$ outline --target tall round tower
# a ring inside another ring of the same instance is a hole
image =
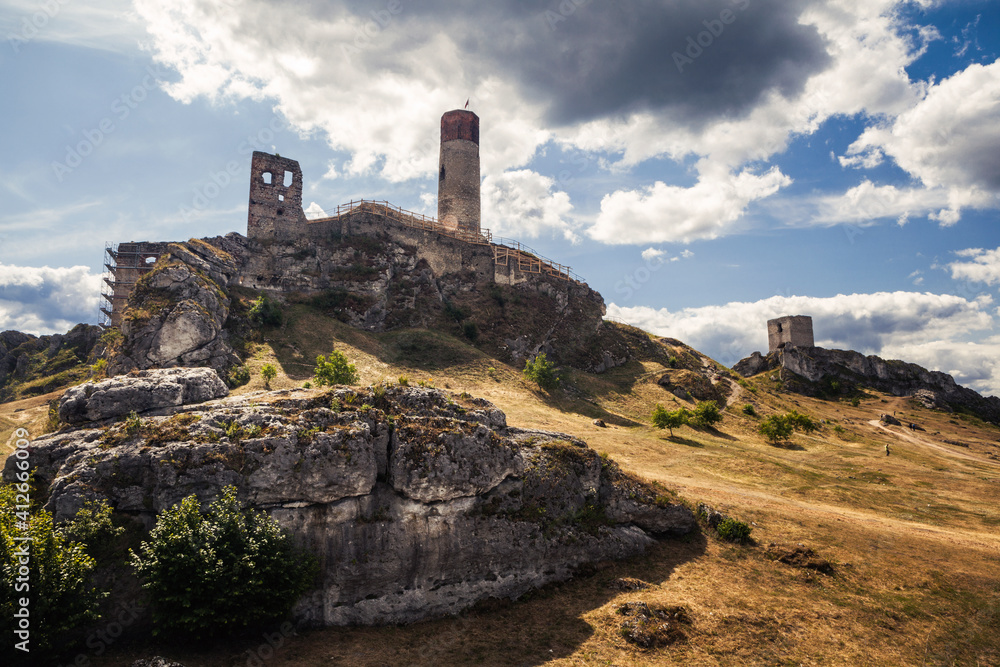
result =
[[[480,169],[479,146],[479,118],[475,113],[465,110],[454,110],[443,114],[441,121],[441,141],[439,171],[438,220],[448,227],[470,231],[478,234],[480,230]]]

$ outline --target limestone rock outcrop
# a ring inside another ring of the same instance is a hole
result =
[[[16,331],[0,331],[0,400],[8,398],[12,383],[29,381],[33,378],[54,375],[94,361],[103,347],[100,343],[101,329],[96,325],[78,324],[65,334],[53,334],[40,337]],[[65,384],[56,381],[52,387],[43,386],[38,388],[38,393],[45,393]]]
[[[855,351],[835,350],[813,347],[787,347],[764,357],[757,352],[734,365],[733,370],[746,377],[770,370],[779,369],[782,382],[786,389],[807,395],[818,395],[838,387],[837,391],[845,392],[858,387],[868,387],[898,396],[915,396],[922,404],[947,409],[961,408],[993,423],[1000,423],[1000,398],[982,396],[973,390],[957,384],[951,375],[937,371],[930,371],[918,365],[897,360],[886,360],[874,355],[867,356]]]
[[[60,401],[58,412],[61,422],[76,424],[119,418],[132,412],[143,413],[153,410],[204,402],[228,395],[229,390],[216,371],[210,368],[175,368],[138,371],[131,374],[72,387],[64,393]]]
[[[209,366],[220,369],[240,362],[228,343],[224,326],[228,317],[231,302],[225,288],[236,271],[236,260],[223,250],[202,241],[191,241],[184,244],[170,244],[168,253],[160,258],[155,268],[140,279],[130,297],[121,328],[124,340],[111,361],[110,370],[114,374],[127,372],[131,370],[179,366]]]
[[[300,600],[295,612],[301,621],[319,624],[398,623],[458,611],[486,597],[516,597],[537,586],[570,577],[579,568],[598,561],[640,554],[658,535],[683,534],[695,529],[694,515],[665,489],[635,479],[570,435],[507,427],[505,415],[485,400],[452,397],[431,388],[374,387],[323,392],[299,390],[257,394],[165,409],[136,423],[90,424],[41,437],[32,443],[31,462],[47,508],[60,520],[70,517],[88,500],[106,498],[114,509],[151,525],[156,513],[195,493],[207,505],[230,483],[250,506],[266,510],[320,559],[321,585]],[[88,404],[79,396],[66,399],[76,413],[97,416],[105,400],[95,388]],[[15,473],[9,462],[4,477]]]

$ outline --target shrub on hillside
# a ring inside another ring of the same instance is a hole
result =
[[[558,387],[560,380],[555,371],[555,363],[548,361],[545,353],[540,353],[531,361],[527,361],[522,375],[527,379],[536,382],[543,389],[547,391],[552,390]]]
[[[244,365],[237,366],[234,366],[230,369],[226,378],[226,382],[229,387],[233,389],[246,384],[250,381],[251,377],[249,369]]]
[[[748,540],[752,531],[751,526],[744,522],[730,518],[726,518],[719,522],[716,527],[716,531],[720,538],[728,541],[741,543]]]
[[[691,416],[690,412],[684,408],[679,408],[673,411],[667,411],[662,405],[657,404],[654,409],[652,415],[652,421],[654,425],[661,429],[667,428],[672,438],[672,428],[678,428],[688,423]]]
[[[772,415],[763,420],[758,427],[759,433],[765,437],[769,442],[774,443],[780,442],[788,439],[791,435],[793,431],[793,427],[784,415]]]
[[[265,388],[270,389],[270,383],[277,375],[277,369],[272,363],[266,363],[261,368],[261,376],[264,382]]]
[[[321,355],[317,356],[316,365],[314,372],[317,386],[343,384],[350,385],[359,382],[359,375],[354,364],[350,363],[342,352],[335,350],[325,357]]]
[[[195,637],[223,636],[285,617],[299,596],[310,587],[315,573],[315,558],[294,548],[290,539],[265,512],[244,511],[237,500],[235,487],[229,485],[203,516],[196,495],[191,495],[160,514],[147,542],[142,542],[138,554],[132,551],[132,565],[143,581],[142,586],[150,594],[155,632]]]
[[[690,422],[696,426],[701,427],[711,427],[715,424],[721,421],[723,417],[715,401],[710,400],[699,402],[694,409]]]
[[[50,513],[44,510],[29,512],[24,509],[23,496],[19,499],[17,484],[0,485],[0,632],[9,643],[7,648],[24,638],[17,639],[14,631],[18,629],[21,598],[30,597],[30,641],[27,645],[34,655],[45,655],[57,649],[64,649],[67,641],[74,639],[75,632],[98,617],[96,609],[107,593],[94,587],[89,579],[97,563],[87,552],[87,543],[114,531],[110,526],[110,511],[106,506],[90,506],[80,511],[77,518],[61,526],[56,526]],[[23,579],[21,567],[27,569],[27,579]],[[22,559],[27,556],[27,565]],[[28,554],[21,553],[27,548]]]
[[[742,411],[744,414],[752,417],[757,415],[754,405],[748,403],[743,406]]]
[[[248,319],[254,324],[267,327],[276,327],[281,325],[283,320],[281,307],[278,302],[265,295],[262,295],[255,299],[247,312]]]

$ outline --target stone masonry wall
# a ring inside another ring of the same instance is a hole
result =
[[[812,319],[808,316],[788,316],[769,320],[767,324],[769,352],[774,352],[787,346],[804,347],[814,347],[814,341]]]

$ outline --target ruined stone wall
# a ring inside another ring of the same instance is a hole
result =
[[[481,226],[479,132],[479,119],[472,111],[456,110],[444,114],[441,123],[441,142],[439,168],[438,220],[448,227],[468,230],[479,233]]]
[[[303,181],[300,167],[297,161],[266,153],[255,151],[252,156],[247,233],[249,238],[261,240],[268,239],[291,238],[304,234],[306,219],[302,207],[302,195]]]
[[[111,276],[110,293],[105,296],[110,303],[110,316],[107,324],[114,327],[120,327],[125,309],[136,284],[140,277],[151,270],[159,257],[166,251],[167,243],[157,242],[127,242],[118,244],[117,249],[107,249],[110,260],[108,267]]]
[[[788,316],[769,320],[767,324],[769,352],[774,352],[787,346],[804,347],[814,347],[814,339],[812,321],[810,316]]]

